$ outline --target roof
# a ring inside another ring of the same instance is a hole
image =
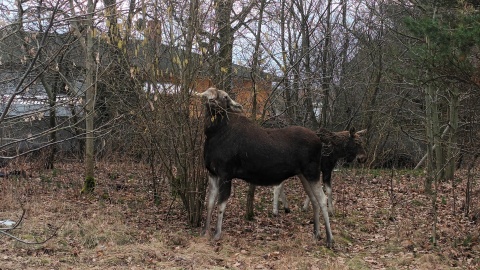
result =
[[[12,117],[17,116],[24,117],[25,121],[34,120],[40,120],[45,117],[50,115],[49,108],[49,101],[47,95],[41,96],[22,96],[24,95],[14,97],[13,101],[10,105],[9,110],[7,116]],[[58,96],[56,102],[56,116],[61,117],[68,117],[72,116],[71,105],[73,104],[77,107],[81,106],[81,101],[67,96]],[[0,113],[3,113],[5,109],[9,99],[11,98],[11,95],[0,95]]]
[[[20,94],[16,94],[10,106],[7,116],[10,117],[23,116],[29,119],[36,118],[34,119],[42,118],[49,115],[49,101],[45,90],[41,83],[33,83]],[[22,73],[19,71],[0,69],[0,114],[3,114],[8,102],[14,94],[18,83]],[[81,106],[81,101],[80,97],[71,97],[65,94],[61,95],[57,95],[56,108],[56,115],[60,117],[64,116],[65,117],[71,116],[71,106],[72,104],[77,107]],[[26,79],[26,81],[33,80],[33,77]]]

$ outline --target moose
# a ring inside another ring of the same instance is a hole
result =
[[[202,93],[195,93],[195,96],[206,98],[205,126],[204,130],[206,137],[204,145],[204,158],[205,166],[208,172],[209,186],[209,194],[207,200],[207,215],[202,234],[210,236],[210,225],[214,206],[218,206],[217,223],[213,239],[218,241],[221,237],[223,217],[228,200],[231,194],[232,178],[238,178],[255,185],[266,186],[278,185],[290,177],[296,176],[300,179],[304,189],[312,203],[314,216],[314,237],[320,239],[319,223],[320,209],[322,212],[325,224],[327,248],[333,247],[333,240],[327,208],[327,199],[323,191],[320,179],[320,166],[322,154],[322,141],[314,132],[306,128],[298,126],[291,126],[278,129],[261,127],[250,120],[244,115],[242,106],[231,98],[225,91],[214,88],[209,88]]]
[[[336,165],[339,159],[343,159],[348,163],[352,162],[356,159],[358,163],[363,163],[367,160],[367,155],[362,142],[362,137],[366,134],[367,130],[365,129],[357,132],[353,127],[348,130],[337,132],[332,132],[322,128],[316,132],[323,144],[322,151],[322,156],[320,166],[322,174],[322,179],[328,198],[328,211],[331,215],[334,212],[332,194],[331,181],[332,172]],[[279,200],[283,202],[284,209],[286,213],[290,212],[286,198],[284,188],[284,183],[281,184],[274,187],[273,214],[278,216],[278,204]],[[307,209],[310,201],[308,197],[304,201],[303,210]]]

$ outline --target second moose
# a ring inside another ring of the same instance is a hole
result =
[[[367,130],[363,130],[356,132],[353,127],[348,130],[337,132],[332,132],[325,129],[320,129],[317,133],[323,144],[322,149],[321,169],[323,184],[324,184],[328,199],[328,208],[330,215],[334,212],[331,183],[332,173],[339,159],[344,159],[348,164],[356,159],[358,163],[363,163],[367,160],[367,155],[363,145],[362,138],[365,134]],[[287,204],[284,188],[284,183],[274,187],[273,214],[278,216],[278,202],[281,198],[285,212],[289,213],[288,202]],[[305,200],[303,208],[306,209],[309,204],[309,200],[308,196]]]

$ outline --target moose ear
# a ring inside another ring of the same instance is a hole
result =
[[[238,103],[233,100],[232,99],[229,107],[233,112],[237,112],[239,113],[243,112],[243,107],[242,105]]]
[[[217,89],[215,88],[209,88],[202,93],[195,92],[194,95],[194,96],[201,97],[206,97],[208,99],[215,99],[217,96]]]
[[[355,134],[355,127],[351,127],[349,131],[351,137],[353,137]]]
[[[362,136],[366,134],[367,133],[367,129],[364,129],[362,130],[355,133],[359,136]]]

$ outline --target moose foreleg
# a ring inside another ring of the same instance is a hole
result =
[[[279,196],[283,188],[283,183],[279,185],[273,187],[273,215],[276,216],[278,215],[278,208],[279,200]]]
[[[215,234],[213,238],[213,240],[217,241],[217,240],[221,239],[223,218],[227,203],[229,196],[230,198],[231,192],[231,180],[227,180],[220,183],[219,188],[218,209],[217,224]]]
[[[314,191],[312,186],[312,182],[309,182],[303,175],[299,175],[299,179],[300,178],[305,191],[310,199],[312,203],[313,210],[314,216],[314,236],[318,239],[320,238],[319,223],[319,216],[320,208],[316,198],[314,194]]]
[[[207,204],[207,213],[206,220],[202,233],[202,235],[210,236],[210,227],[211,219],[216,200],[219,192],[219,178],[210,174],[209,175],[209,194]]]

